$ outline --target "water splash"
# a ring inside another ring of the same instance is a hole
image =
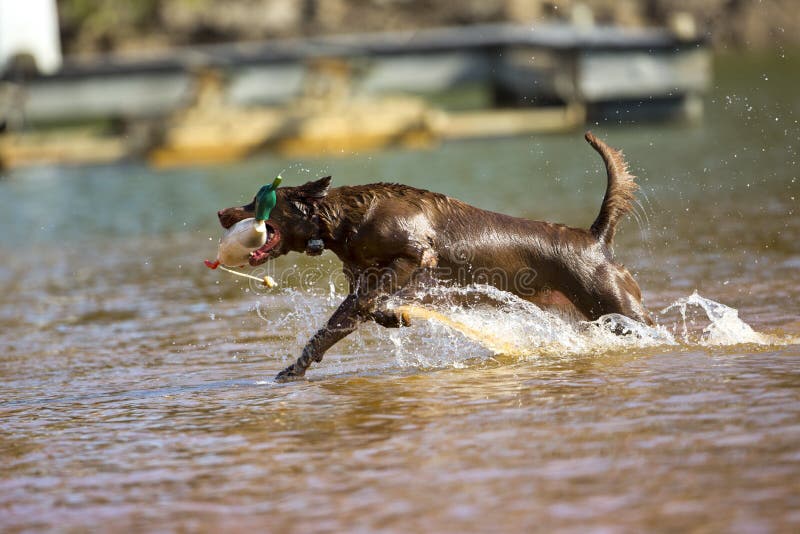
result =
[[[468,287],[435,287],[414,295],[413,302],[425,302],[408,309],[426,310],[412,317],[411,328],[386,329],[368,322],[341,344],[339,363],[367,352],[394,355],[394,364],[403,367],[467,367],[474,362],[500,359],[575,358],[615,352],[629,352],[648,347],[665,347],[678,345],[717,346],[742,344],[779,345],[797,343],[798,339],[786,339],[757,332],[738,317],[737,310],[694,293],[678,300],[657,313],[657,326],[648,326],[618,314],[609,314],[593,322],[577,321],[547,310],[491,286],[476,285]],[[303,292],[287,288],[282,291],[291,308],[279,321],[271,319],[272,325],[293,332],[299,347],[326,320],[342,296],[329,291]],[[398,308],[409,305],[409,300],[393,299],[389,305]],[[315,317],[316,327],[309,322],[309,317]],[[258,315],[267,320],[257,305]]]
[[[445,363],[458,366],[470,358],[504,356],[526,359],[544,357],[571,357],[652,346],[676,344],[673,335],[664,327],[650,327],[617,314],[607,315],[593,322],[574,321],[490,286],[473,286],[465,288],[455,287],[435,288],[414,296],[416,300],[426,301],[425,308],[447,317],[445,322],[438,317],[412,321],[412,327],[388,332],[394,346],[396,358],[401,365],[439,366]],[[467,305],[462,304],[465,300],[474,302]],[[397,301],[394,305],[401,306],[405,303]]]
[[[757,332],[738,317],[738,310],[725,305],[703,297],[695,291],[689,297],[681,298],[665,308],[660,312],[662,315],[674,310],[679,312],[682,323],[682,339],[688,343],[697,343],[703,345],[728,345],[746,343],[766,345],[774,344],[779,340]],[[704,312],[710,323],[698,334],[690,330],[687,324],[687,314],[691,306],[695,306]]]
[[[573,321],[490,286],[474,286],[466,288],[436,288],[415,296],[415,300],[427,299],[425,307],[445,316],[445,321],[435,317],[414,321],[411,328],[388,331],[398,363],[405,365],[440,366],[444,364],[460,366],[469,358],[507,356],[525,359],[544,357],[567,358],[630,351],[641,348],[678,345],[718,346],[743,344],[782,345],[798,342],[791,339],[759,333],[739,318],[737,310],[701,296],[696,291],[688,297],[679,299],[658,314],[656,326],[648,326],[617,314],[606,315],[593,322]],[[477,296],[484,304],[466,306],[455,301]],[[676,310],[680,317],[678,325],[671,318]]]

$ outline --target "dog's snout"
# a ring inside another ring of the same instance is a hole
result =
[[[221,219],[223,215],[224,210],[218,210],[217,213],[218,218],[220,218]]]

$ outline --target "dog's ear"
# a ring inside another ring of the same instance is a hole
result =
[[[306,199],[312,201],[316,201],[320,200],[326,196],[330,187],[332,176],[327,176],[316,180],[310,181],[298,187],[297,188],[297,192]]]

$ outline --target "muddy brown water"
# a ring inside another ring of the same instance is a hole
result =
[[[409,329],[390,332],[370,325],[338,345],[299,384],[275,385],[271,377],[298,355],[306,339],[339,301],[335,258],[284,257],[271,266],[282,287],[265,292],[201,264],[215,253],[215,210],[244,200],[282,169],[289,184],[330,172],[340,184],[392,180],[445,192],[484,207],[518,215],[588,226],[599,208],[604,180],[599,160],[578,134],[449,144],[423,153],[399,151],[297,161],[263,157],[230,166],[159,172],[137,165],[91,168],[42,168],[8,172],[0,183],[0,530],[245,530],[313,532],[336,531],[697,531],[786,532],[800,530],[800,220],[798,216],[800,134],[797,65],[781,57],[723,61],[703,125],[596,126],[594,131],[625,150],[644,187],[637,218],[626,221],[617,246],[618,257],[634,271],[661,327],[618,342],[601,327],[580,330],[511,300],[501,310],[445,311],[519,347],[514,354],[499,354],[443,325],[419,320]],[[697,292],[682,310],[658,311]],[[709,319],[702,306],[722,312]]]

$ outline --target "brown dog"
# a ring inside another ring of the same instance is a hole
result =
[[[569,307],[591,321],[605,314],[617,313],[648,324],[653,324],[641,301],[640,288],[627,270],[613,260],[611,246],[618,221],[629,211],[637,187],[621,154],[587,132],[586,140],[601,154],[607,168],[608,184],[600,212],[589,230],[524,219],[483,210],[441,194],[397,184],[381,183],[330,188],[331,177],[277,190],[277,204],[267,223],[270,236],[266,245],[251,254],[250,263],[254,266],[289,252],[321,253],[324,247],[334,252],[342,262],[351,291],[323,328],[312,337],[296,362],[277,375],[278,381],[302,377],[313,360],[319,362],[331,346],[355,330],[360,321],[373,320],[386,327],[399,327],[406,322],[383,305],[389,296],[422,280],[448,281],[463,285],[484,282],[542,306]],[[226,228],[254,214],[254,204],[224,209],[218,212],[220,223]]]

